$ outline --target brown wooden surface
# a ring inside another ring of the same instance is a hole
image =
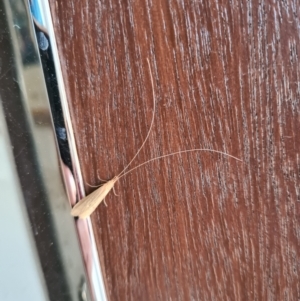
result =
[[[57,1],[51,0],[52,13],[68,92],[84,179],[86,183],[99,184],[100,178],[111,179],[129,162],[142,142],[150,124],[152,109],[151,87],[146,58],[150,59],[154,77],[157,105],[154,128],[148,142],[133,166],[155,156],[178,150],[197,147],[209,148],[224,151],[243,159],[244,164],[212,153],[194,153],[152,163],[123,178],[116,186],[118,197],[111,193],[106,200],[108,208],[103,203],[92,216],[100,257],[106,280],[106,288],[110,300],[296,300],[300,298],[300,230],[299,226],[300,176],[300,124],[299,120],[300,82],[300,1],[169,1],[153,0]]]

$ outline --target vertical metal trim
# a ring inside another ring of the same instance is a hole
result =
[[[38,1],[33,1],[41,11],[41,19],[43,23],[42,25],[46,28],[50,39],[56,74],[57,81],[58,85],[65,124],[67,132],[74,176],[77,189],[77,194],[80,199],[84,197],[85,193],[80,165],[76,145],[71,118],[61,67],[59,57],[54,31],[50,9],[48,1],[36,0]],[[92,224],[90,218],[83,220],[77,220],[76,222],[77,230],[81,246],[86,269],[92,295],[95,301],[107,301],[106,293],[97,250]]]

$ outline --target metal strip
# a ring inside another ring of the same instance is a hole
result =
[[[35,10],[40,12],[39,16],[39,20],[46,29],[51,42],[51,47],[55,68],[56,76],[60,97],[66,131],[67,133],[69,146],[72,163],[73,173],[79,199],[83,198],[85,194],[81,170],[77,152],[75,140],[71,118],[66,94],[57,47],[51,14],[48,1],[37,0],[31,2],[35,5]],[[95,242],[92,224],[90,218],[83,220],[77,220],[76,224],[86,269],[91,291],[93,296],[93,299],[99,301],[107,301],[103,278],[100,266],[99,258]],[[75,201],[74,199],[69,201],[74,205]]]
[[[75,201],[77,195],[81,198],[84,194],[82,179],[62,76],[48,3],[30,1],[31,8],[25,0],[0,0],[0,26],[1,30],[0,49],[0,96],[2,115],[1,123],[5,123],[12,153],[11,169],[15,168],[18,179],[15,184],[20,191],[20,200],[26,209],[27,218],[30,224],[30,234],[34,243],[36,261],[40,268],[49,300],[76,300],[81,301],[86,300],[103,301],[106,297],[93,232],[90,220],[76,222],[70,215],[70,202]],[[36,14],[36,7],[41,14],[36,22],[32,22],[31,13]],[[45,58],[45,53],[50,54],[50,61]],[[59,117],[59,107],[62,108],[63,115]],[[88,281],[90,289],[86,286]],[[45,62],[49,69],[45,68]]]

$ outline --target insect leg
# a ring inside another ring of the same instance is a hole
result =
[[[115,195],[115,196],[119,196],[115,191],[114,187],[112,188]]]

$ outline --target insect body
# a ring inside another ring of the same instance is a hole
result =
[[[101,186],[96,190],[92,193],[77,203],[73,208],[71,212],[71,215],[76,216],[83,219],[89,216],[105,198],[109,192],[110,192],[114,185],[118,180],[119,179],[117,176],[110,180]]]

